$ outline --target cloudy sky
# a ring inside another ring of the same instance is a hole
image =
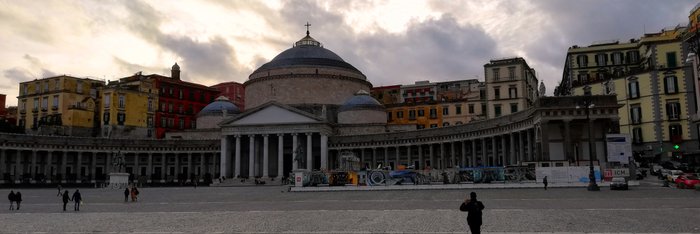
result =
[[[535,0],[391,1],[247,1],[243,0],[121,1],[92,1],[86,0],[40,1],[0,0],[0,93],[8,94],[8,105],[16,105],[19,82],[62,74],[106,80],[111,80],[141,71],[146,73],[169,74],[170,66],[176,62],[181,66],[184,80],[209,85],[229,81],[245,82],[250,73],[304,36],[306,21],[311,24],[311,35],[364,73],[375,86],[410,84],[418,80],[442,81],[477,78],[483,80],[483,65],[493,58],[521,56],[538,72],[538,78],[544,81],[549,95],[560,80],[567,48],[573,45],[585,46],[600,40],[639,38],[645,32],[657,32],[666,27],[687,24],[688,13],[698,1],[684,0],[626,0],[604,1]]]

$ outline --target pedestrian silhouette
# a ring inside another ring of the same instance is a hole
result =
[[[62,195],[63,207],[63,211],[66,211],[66,206],[68,202],[69,201],[71,200],[69,194],[69,193],[66,189]]]
[[[124,195],[125,200],[123,201],[128,202],[128,199],[130,192],[128,188],[129,187],[125,188]]]
[[[547,176],[546,176],[543,178],[544,190],[547,190],[548,183],[547,178]]]
[[[132,187],[131,192],[131,196],[132,202],[133,202],[137,201],[138,197],[137,197],[139,193],[138,189],[136,187]]]
[[[11,190],[11,191],[8,195],[8,199],[10,202],[10,208],[8,209],[13,210],[14,210],[15,197],[15,193]]]
[[[62,194],[62,186],[59,184],[57,187],[58,191],[57,196],[61,196]]]
[[[477,196],[475,192],[471,192],[470,197],[463,202],[460,207],[460,211],[468,212],[467,221],[468,225],[472,234],[480,234],[480,228],[482,224],[482,210],[485,208],[482,202],[477,201]]]
[[[72,197],[72,199],[75,203],[74,207],[74,211],[79,211],[81,200],[82,202],[82,198],[80,193],[78,189],[77,188]]]
[[[20,210],[20,205],[22,201],[22,196],[20,192],[19,191],[15,193],[15,201],[17,208],[15,209]]]

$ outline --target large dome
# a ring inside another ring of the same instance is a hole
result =
[[[272,69],[276,69],[297,66],[321,66],[345,68],[356,72],[361,73],[357,68],[346,62],[339,56],[333,52],[323,47],[322,44],[308,35],[295,44],[295,46],[286,50],[278,55],[269,62],[263,65],[253,73],[256,73]]]
[[[230,115],[231,114],[237,114],[241,113],[240,109],[236,105],[229,101],[230,100],[222,95],[213,102],[204,107],[198,114],[198,116],[208,116],[212,115],[217,116],[221,116],[225,112]]]
[[[385,110],[384,106],[375,99],[366,91],[360,90],[352,97],[348,100],[339,108],[339,112],[355,110],[379,110],[383,111]]]

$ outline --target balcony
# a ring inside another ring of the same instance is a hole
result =
[[[24,109],[23,109],[19,111],[21,115],[22,114],[26,114],[26,110]]]
[[[51,109],[54,110],[58,110],[58,106],[52,106]]]
[[[41,111],[44,112],[48,111],[48,108],[47,107],[43,107],[42,106]]]
[[[37,113],[38,112],[38,108],[33,108],[32,111],[33,113]]]

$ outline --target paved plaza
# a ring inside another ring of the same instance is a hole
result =
[[[61,210],[62,205],[55,189],[21,189],[24,200],[20,211],[9,211],[7,205],[0,212],[1,232],[145,232],[149,233],[180,232],[187,233],[218,232],[229,233],[233,232],[340,233],[402,232],[415,233],[467,233],[466,214],[458,211],[459,205],[469,192],[476,190],[485,207],[483,232],[675,232],[700,233],[697,215],[700,211],[700,192],[664,187],[654,178],[650,178],[628,191],[614,191],[604,188],[599,192],[587,192],[585,188],[523,189],[483,189],[396,191],[357,191],[289,193],[285,187],[275,186],[241,187],[214,187],[142,188],[139,202],[123,202],[123,190],[80,189],[86,202],[79,212]],[[10,193],[8,189],[1,189],[2,194]],[[75,189],[69,188],[71,194]]]

